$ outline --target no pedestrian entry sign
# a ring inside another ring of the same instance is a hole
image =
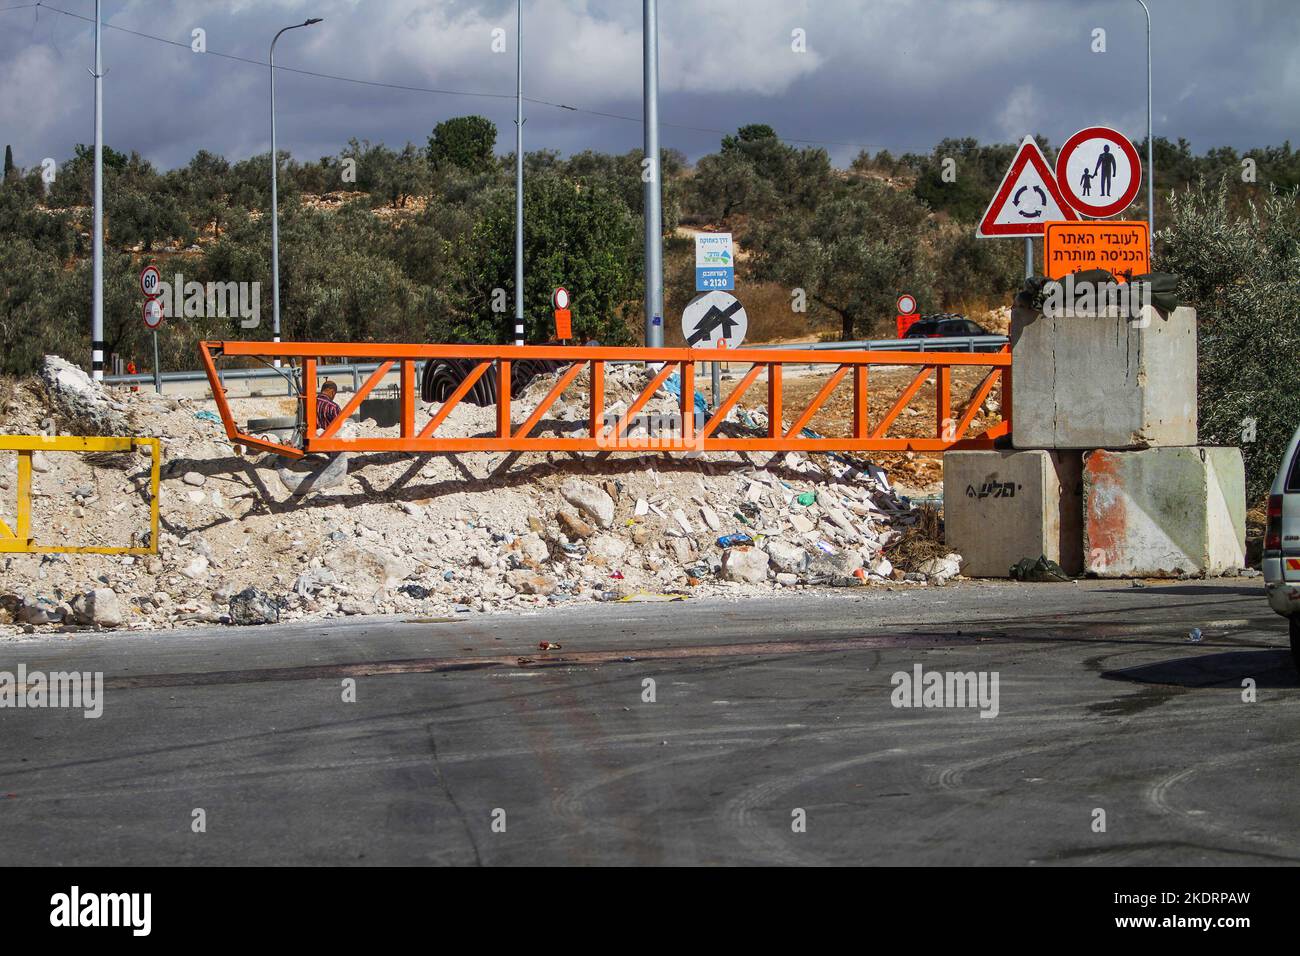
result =
[[[977,238],[1029,237],[1042,236],[1047,222],[1079,219],[1059,187],[1054,173],[1033,138],[1026,136],[977,228]]]
[[[1078,212],[1093,218],[1109,218],[1124,212],[1140,190],[1142,171],[1138,153],[1127,137],[1113,129],[1102,127],[1088,127],[1072,135],[1061,148],[1056,163],[1055,178],[1066,199]]]
[[[154,297],[145,302],[143,309],[143,321],[146,328],[151,331],[157,331],[163,323],[164,319],[162,306],[160,301]]]

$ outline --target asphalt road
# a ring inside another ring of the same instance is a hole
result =
[[[0,669],[104,671],[103,716],[86,720],[78,710],[0,709],[0,864],[857,864],[1279,864],[1299,862],[1300,695],[1282,621],[1268,611],[1257,579],[1133,587],[1126,583],[1050,585],[971,584],[923,591],[850,590],[758,600],[600,605],[515,617],[354,619],[312,625],[24,639],[0,644]],[[892,674],[930,672],[998,673],[997,717],[970,707],[894,707]],[[348,678],[356,681],[356,703],[341,699]],[[1242,701],[1246,678],[1255,681],[1257,701]],[[194,832],[195,809],[202,809],[206,831]]]

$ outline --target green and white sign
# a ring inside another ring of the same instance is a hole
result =
[[[695,236],[696,258],[696,289],[700,292],[723,290],[729,291],[735,289],[733,246],[731,233],[702,233]]]

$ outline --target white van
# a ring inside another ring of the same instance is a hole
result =
[[[1262,565],[1268,601],[1273,610],[1289,619],[1291,649],[1296,665],[1300,669],[1300,430],[1296,431],[1289,444],[1270,492]]]

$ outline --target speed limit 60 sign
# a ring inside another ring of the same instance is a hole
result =
[[[161,279],[161,275],[157,267],[151,264],[143,269],[140,275],[140,287],[143,294],[148,298],[152,298],[158,295],[160,291]]]

